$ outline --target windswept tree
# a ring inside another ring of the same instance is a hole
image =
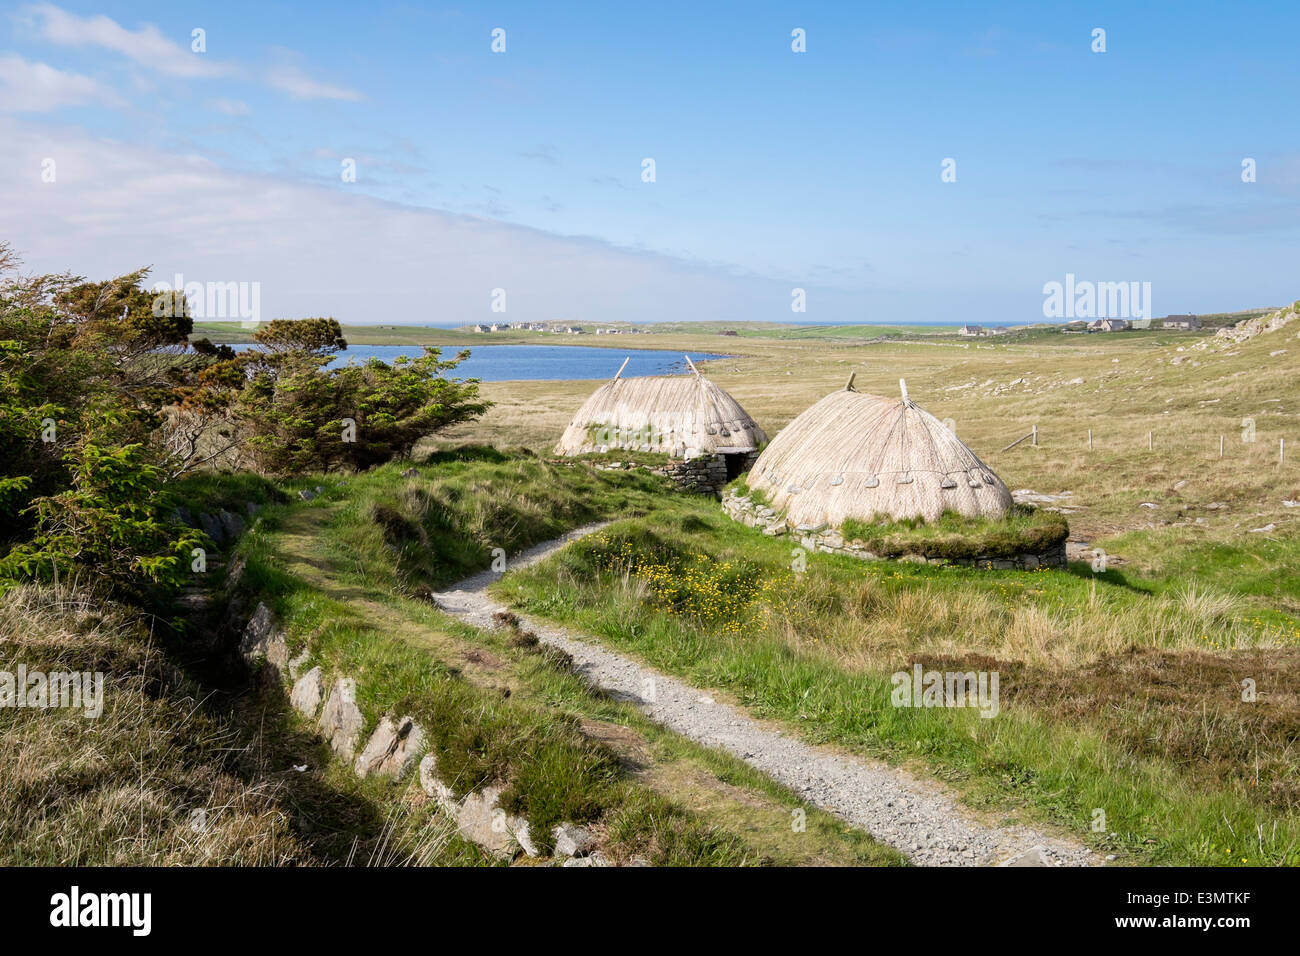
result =
[[[248,438],[241,451],[247,466],[267,475],[289,475],[312,471],[367,468],[409,454],[420,439],[444,427],[478,416],[489,406],[478,399],[478,382],[456,380],[446,376],[469,354],[463,351],[455,359],[443,360],[439,349],[426,347],[419,358],[400,357],[390,365],[378,359],[330,368],[331,357],[347,345],[335,319],[306,319],[295,322],[273,321],[254,336],[257,347],[237,357],[248,378],[237,398],[234,417]],[[223,373],[213,369],[210,378]]]
[[[203,537],[170,518],[169,485],[186,472],[210,464],[248,467],[269,475],[369,467],[410,453],[416,442],[437,429],[477,416],[488,406],[478,398],[478,383],[448,377],[467,352],[445,362],[434,348],[417,358],[331,367],[331,360],[347,345],[338,322],[331,318],[276,320],[257,330],[254,347],[240,352],[203,340],[188,342],[194,328],[182,294],[146,290],[147,268],[100,283],[69,275],[22,276],[12,247],[0,242],[0,553],[0,580],[85,571],[119,588],[177,581],[184,572],[188,553]]]

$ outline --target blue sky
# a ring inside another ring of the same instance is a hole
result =
[[[981,321],[1007,324],[1042,319],[1043,283],[1064,278],[1152,282],[1155,313],[1226,310],[1279,303],[1300,297],[1300,84],[1296,53],[1300,6],[1294,3],[988,4],[601,3],[371,4],[61,3],[11,6],[0,17],[0,233],[23,253],[28,267],[103,276],[152,263],[156,277],[260,282],[265,306],[277,315],[332,314],[351,322],[488,320],[491,289],[509,291],[508,319],[636,320],[703,319],[839,322]],[[55,183],[40,180],[40,162],[63,157]],[[807,289],[807,313],[790,312],[792,288]],[[807,53],[791,52],[793,28],[806,30]],[[1257,161],[1257,182],[1241,182],[1243,158]],[[190,52],[193,28],[206,31],[206,53]],[[506,30],[506,52],[491,52],[491,30]],[[1093,28],[1106,30],[1106,53],[1091,51]],[[943,159],[956,160],[956,182],[941,182]],[[356,182],[341,181],[343,159],[356,160]],[[655,159],[656,182],[641,182],[644,158]]]

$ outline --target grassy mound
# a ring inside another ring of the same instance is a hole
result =
[[[608,517],[642,515],[668,487],[665,479],[643,470],[601,471],[578,464],[548,462],[525,453],[509,453],[473,446],[437,453],[415,468],[412,476],[403,464],[387,465],[349,481],[345,520],[356,560],[374,567],[376,575],[396,575],[393,584],[410,589],[444,586],[491,565],[495,556],[514,555],[530,546],[555,538],[574,527]]]
[[[886,557],[920,554],[953,560],[979,557],[1010,558],[1024,554],[1041,554],[1063,543],[1070,532],[1065,516],[1016,504],[1005,519],[971,518],[946,511],[937,521],[879,519],[873,523],[847,519],[840,530],[846,541],[858,541],[875,554]]]

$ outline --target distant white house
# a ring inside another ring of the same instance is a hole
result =
[[[1170,315],[1165,318],[1162,323],[1162,327],[1166,329],[1179,329],[1192,330],[1201,328],[1199,318],[1196,314],[1182,314],[1180,315]]]
[[[957,334],[963,336],[973,337],[982,336],[986,334],[982,326],[963,323]]]
[[[481,324],[477,324],[473,326],[473,331],[477,333],[485,333],[489,331],[489,328],[486,326]]]
[[[1127,320],[1118,318],[1101,318],[1093,321],[1089,323],[1088,328],[1089,332],[1113,332],[1126,330],[1130,328],[1130,324]]]

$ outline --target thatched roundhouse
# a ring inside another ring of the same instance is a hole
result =
[[[910,400],[904,383],[902,399],[889,399],[852,390],[851,385],[827,396],[800,414],[772,440],[753,466],[746,483],[762,493],[773,510],[793,526],[839,528],[847,518],[870,522],[876,518],[937,520],[946,510],[970,517],[1004,518],[1014,502],[1006,486],[947,426]]]
[[[556,445],[555,453],[568,456],[622,449],[664,453],[674,458],[688,459],[716,455],[739,459],[757,450],[766,439],[765,433],[732,396],[698,372],[688,358],[691,374],[621,378],[622,371],[595,391],[580,408]]]

